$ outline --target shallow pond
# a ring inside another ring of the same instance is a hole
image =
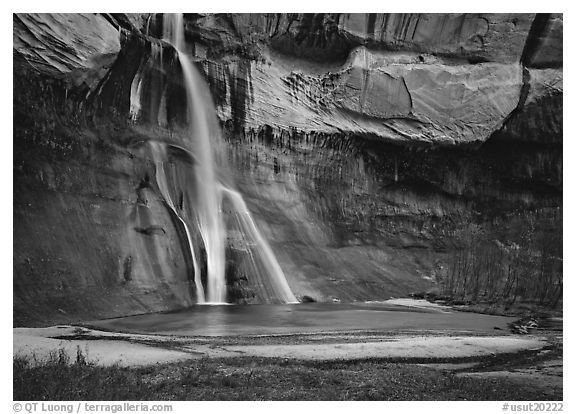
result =
[[[202,305],[175,312],[147,314],[90,322],[90,326],[109,330],[136,333],[191,336],[266,335],[332,332],[371,331],[385,332],[414,331],[441,331],[470,332],[490,334],[502,334],[508,332],[507,324],[515,318],[454,311],[440,308],[428,308],[400,305],[383,302],[359,302],[343,304],[310,303],[286,305],[222,305],[214,306]]]

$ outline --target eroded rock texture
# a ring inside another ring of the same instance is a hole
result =
[[[308,295],[323,301],[383,299],[433,287],[449,266],[459,229],[471,223],[483,228],[496,220],[523,220],[530,215],[557,215],[562,202],[562,16],[537,14],[446,15],[324,14],[185,14],[187,54],[194,56],[210,87],[227,140],[221,167],[229,168],[265,236],[269,239],[296,296]],[[172,47],[162,40],[162,20],[160,15],[14,15],[14,323],[29,324],[115,316],[185,307],[195,302],[192,266],[182,242],[182,230],[162,200],[154,180],[155,168],[145,143],[153,139],[174,144],[170,159],[175,168],[186,168],[187,156],[178,150],[186,139],[183,129],[186,119],[182,75]],[[228,279],[232,299],[241,302],[253,300],[248,275],[243,274],[242,253],[231,245]]]

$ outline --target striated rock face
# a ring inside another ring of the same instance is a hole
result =
[[[185,14],[186,53],[193,56],[209,84],[227,140],[221,165],[231,170],[264,236],[269,240],[295,294],[323,300],[377,300],[431,288],[447,270],[452,253],[459,247],[455,234],[470,222],[484,230],[493,224],[556,214],[562,203],[562,15],[504,14],[477,15],[355,14]],[[162,27],[160,15],[78,14],[70,15],[14,15],[14,312],[16,324],[48,323],[174,309],[195,303],[192,265],[184,247],[183,231],[164,203],[154,179],[155,165],[145,143],[152,140],[171,143],[170,164],[184,172],[191,159],[181,151],[186,119],[182,74],[171,46],[161,40]],[[240,302],[252,301],[241,252],[231,239],[227,277],[232,298]],[[188,190],[181,181],[173,190],[185,200]]]
[[[76,121],[79,112],[66,88],[62,82],[40,76],[21,66],[16,73],[14,112],[15,117],[14,162],[14,320],[16,324],[48,323],[172,309],[193,304],[194,292],[181,230],[169,214],[151,180],[155,172],[154,165],[148,154],[137,146],[119,145],[117,141],[129,140],[118,123],[102,128]],[[85,102],[82,95],[77,102]]]
[[[341,26],[343,30],[363,41],[374,42],[390,48],[432,53],[438,55],[460,57],[475,61],[493,61],[511,63],[518,61],[534,15],[502,14],[399,14],[392,15],[382,14],[353,14],[344,16]]]
[[[120,51],[120,40],[118,29],[113,26],[102,15],[88,14],[81,15],[71,14],[15,14],[14,19],[14,28],[13,41],[14,53],[21,56],[35,69],[39,72],[48,74],[56,78],[67,78],[73,86],[78,86],[83,83],[92,86],[104,77]]]
[[[373,48],[407,51],[467,59],[474,61],[494,61],[510,63],[519,62],[534,16],[529,14],[287,14],[245,14],[230,17],[241,36],[248,36],[252,33],[264,33],[272,39],[272,47],[284,53],[300,56],[319,61],[325,61],[329,58],[346,58],[351,48],[363,43]],[[561,50],[556,56],[561,61]]]
[[[380,136],[385,139],[449,143],[485,140],[500,129],[514,111],[528,105],[528,114],[546,107],[529,103],[558,99],[562,93],[562,15],[406,15],[320,14],[316,15],[250,14],[246,15],[187,15],[188,51],[203,59],[206,73],[212,85],[222,120],[230,120],[242,128],[258,128],[266,124],[277,128]],[[143,42],[151,41],[142,33],[161,38],[159,16],[41,15],[15,15],[14,50],[41,72],[72,79],[76,86],[90,75],[100,80],[118,54],[120,31],[129,34],[122,24]],[[549,135],[558,136],[558,126],[550,125]],[[550,118],[549,111],[527,117]],[[341,53],[339,61],[326,54]],[[64,34],[63,27],[71,28]]]
[[[241,122],[242,127],[257,128],[264,124],[280,128],[291,126],[301,130],[374,135],[392,140],[412,140],[446,143],[484,141],[501,128],[510,115],[521,103],[523,91],[530,82],[521,69],[527,66],[541,82],[556,84],[561,75],[562,48],[558,39],[562,16],[508,15],[320,15],[260,15],[196,16],[190,21],[191,39],[199,56],[224,62],[230,73],[208,74],[216,85],[230,85],[230,91],[225,89],[221,101],[222,118]],[[234,84],[249,85],[240,111],[228,112],[238,106]],[[240,50],[251,57],[260,49],[262,59],[250,59],[251,63],[229,57],[231,50]],[[533,101],[555,94],[561,96],[561,88],[554,93],[536,88],[531,91]],[[217,36],[203,35],[211,29]],[[547,118],[548,112],[537,116]],[[248,45],[239,49],[238,44]],[[539,71],[547,67],[555,69]]]
[[[501,129],[495,136],[499,139],[526,141],[541,143],[562,143],[563,121],[562,113],[563,105],[563,81],[561,69],[525,69],[524,74],[525,82],[523,88],[522,98]]]

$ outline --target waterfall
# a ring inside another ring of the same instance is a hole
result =
[[[274,298],[285,303],[299,303],[288,286],[285,276],[272,250],[257,228],[251,215],[240,193],[222,186],[222,191],[227,197],[231,203],[236,220],[243,236],[253,247],[258,254],[251,254],[251,258],[254,266],[252,275],[258,285],[263,286],[266,291],[267,297]]]
[[[258,231],[242,197],[239,193],[227,187],[218,180],[215,159],[215,154],[221,144],[220,128],[211,94],[205,82],[185,52],[183,14],[164,14],[164,39],[175,47],[182,70],[187,100],[189,135],[194,152],[194,170],[196,194],[194,205],[198,228],[205,248],[207,264],[207,280],[206,303],[215,304],[226,303],[225,258],[226,234],[222,209],[222,198],[225,193],[232,203],[237,216],[238,222],[246,239],[253,241],[257,251],[250,253],[254,260],[256,277],[266,288],[268,297],[284,302],[297,302],[287,283],[284,275],[271,249]],[[166,180],[161,163],[157,162],[157,171],[160,175],[159,180]],[[185,226],[190,243],[194,263],[196,262],[188,228]],[[195,265],[195,280],[198,287],[200,273]],[[165,186],[159,182],[160,187]]]
[[[203,240],[206,253],[208,274],[207,299],[209,303],[226,303],[225,262],[225,234],[221,211],[221,199],[214,169],[214,158],[211,144],[220,140],[219,132],[215,113],[208,110],[214,107],[210,94],[192,63],[183,52],[184,42],[184,27],[182,14],[164,14],[164,38],[173,45],[177,52],[184,78],[188,110],[188,122],[196,156],[195,172],[197,189],[197,202],[196,209],[200,233]]]
[[[200,276],[201,274],[194,248],[189,228],[186,222],[178,212],[172,199],[169,188],[163,161],[166,157],[165,145],[157,142],[150,141],[149,143],[151,148],[152,154],[156,167],[156,181],[159,187],[160,192],[169,208],[182,224],[186,234],[189,250],[192,258],[194,271],[194,277],[197,299],[197,303],[205,303],[205,296],[203,287]]]

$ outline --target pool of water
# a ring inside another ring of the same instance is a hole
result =
[[[421,308],[384,303],[363,303],[337,304],[313,303],[286,305],[243,305],[197,306],[176,312],[148,314],[90,322],[88,325],[107,330],[136,333],[187,336],[202,336],[267,335],[332,332],[373,331],[385,332],[410,331],[467,331],[479,333],[507,333],[507,324],[515,318],[429,308]]]

